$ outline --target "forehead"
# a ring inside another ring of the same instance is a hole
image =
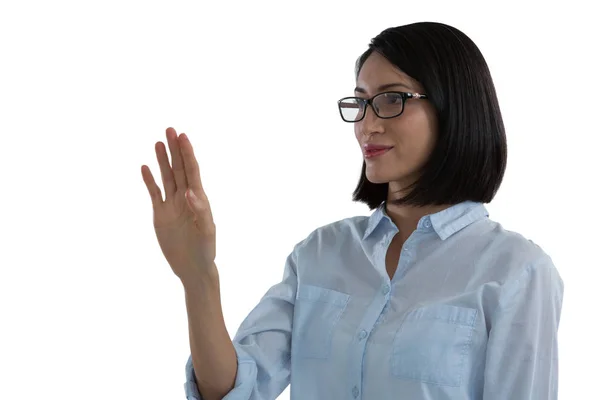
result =
[[[413,90],[418,90],[420,86],[418,82],[392,64],[385,57],[374,51],[367,59],[363,65],[357,77],[357,87],[364,89],[368,92],[375,92],[380,86],[392,83],[402,84],[405,88]]]

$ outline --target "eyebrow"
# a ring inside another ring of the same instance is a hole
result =
[[[401,86],[409,90],[413,90],[410,87],[403,83],[398,82],[396,83],[392,83],[381,85],[376,91],[380,92],[384,90],[392,88],[392,87]],[[366,93],[366,90],[362,88],[357,86],[354,91],[357,92],[362,93]]]

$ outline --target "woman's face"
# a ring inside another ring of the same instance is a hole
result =
[[[373,183],[390,183],[390,190],[401,191],[417,179],[420,171],[432,152],[437,136],[437,120],[433,105],[426,99],[408,99],[404,105],[404,111],[400,116],[389,119],[383,119],[376,116],[371,106],[367,106],[366,114],[361,121],[354,123],[355,134],[365,158],[367,179]],[[367,58],[358,75],[355,96],[363,98],[370,98],[382,92],[397,91],[426,94],[420,84],[392,64],[384,57],[375,52]],[[365,157],[366,153],[364,147],[367,143],[394,147],[381,155],[369,158]]]

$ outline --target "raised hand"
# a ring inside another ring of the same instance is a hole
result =
[[[162,251],[173,271],[182,280],[193,279],[213,268],[216,255],[216,230],[209,202],[202,186],[198,164],[188,137],[183,133],[178,136],[174,128],[167,128],[166,134],[171,156],[171,166],[168,158],[165,145],[161,142],[156,143],[155,148],[165,192],[165,200],[148,166],[143,165],[141,169],[142,175],[151,197],[154,214],[154,226],[157,238]]]

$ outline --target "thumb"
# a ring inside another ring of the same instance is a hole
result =
[[[205,218],[207,210],[210,214],[207,198],[203,195],[200,199],[197,195],[191,188],[188,188],[185,193],[185,195],[188,205],[193,213],[197,217]]]
[[[185,195],[188,205],[193,213],[196,214],[197,205],[198,199],[196,195],[194,193],[191,188],[188,188],[185,193]]]
[[[185,193],[185,195],[188,205],[194,216],[194,221],[196,225],[200,231],[210,233],[214,232],[214,223],[212,223],[212,214],[209,206],[205,196],[198,198],[191,188],[188,188]]]

